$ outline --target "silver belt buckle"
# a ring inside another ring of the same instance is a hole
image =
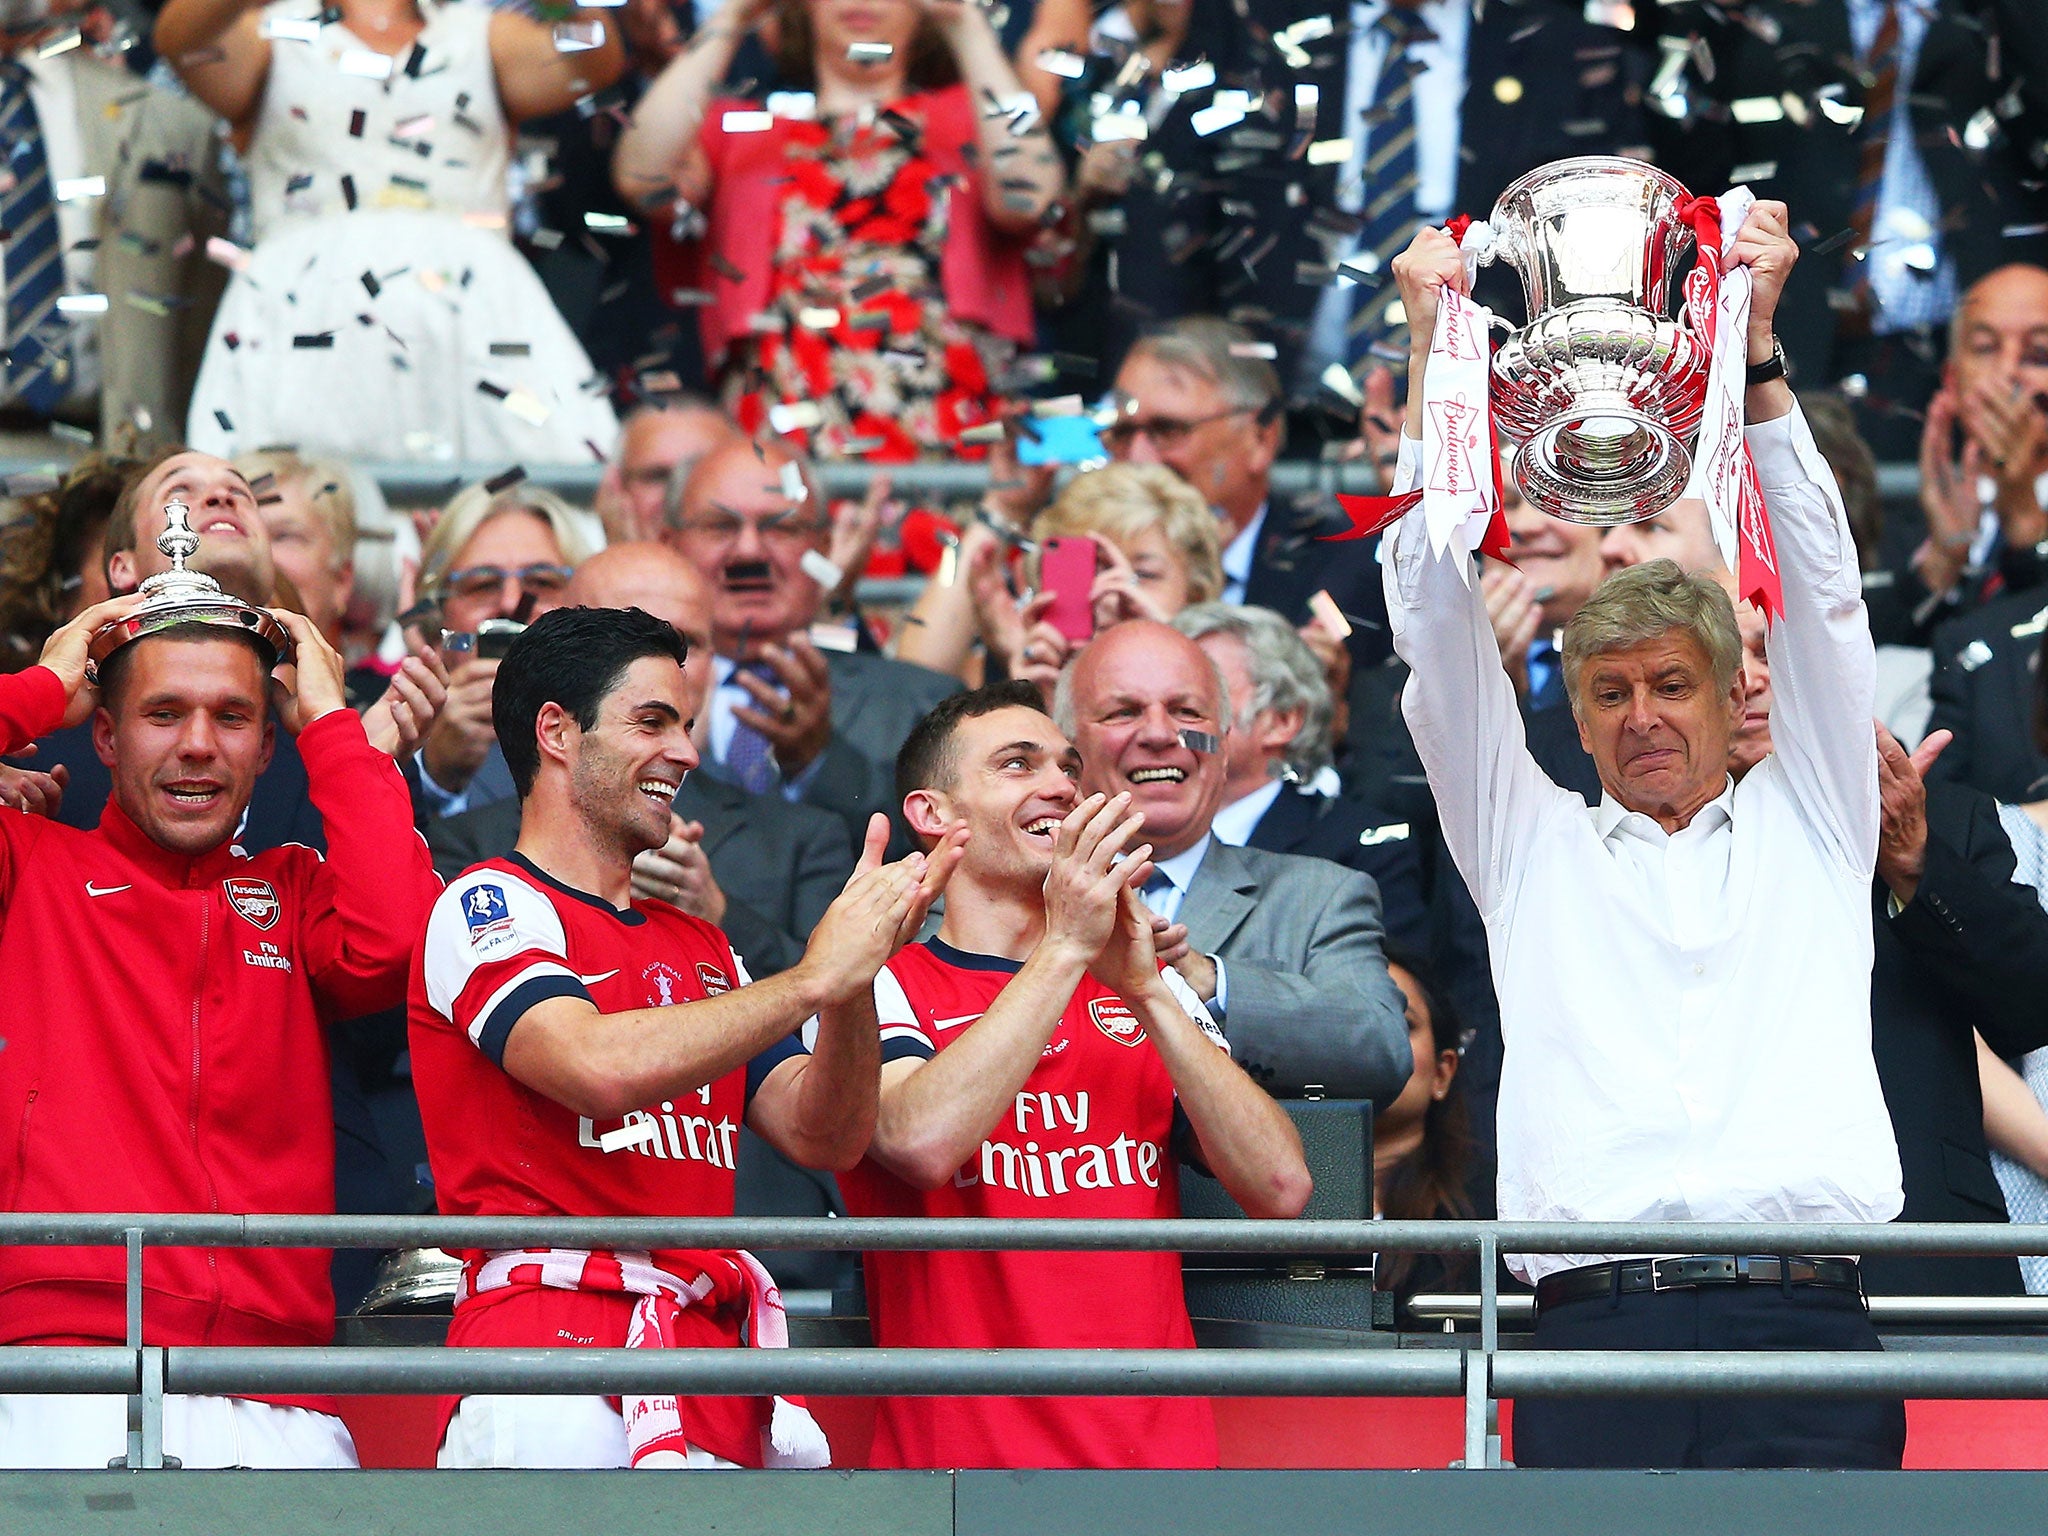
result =
[[[1651,1259],[1650,1264],[1651,1293],[1655,1294],[1672,1289],[1681,1288],[1682,1283],[1676,1280],[1666,1283],[1662,1275],[1662,1266],[1667,1263],[1678,1263],[1677,1259]]]

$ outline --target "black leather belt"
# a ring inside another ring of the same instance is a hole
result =
[[[1862,1294],[1859,1264],[1853,1259],[1771,1255],[1706,1255],[1637,1260],[1583,1266],[1544,1277],[1535,1288],[1538,1311],[1571,1302],[1610,1297],[1617,1292],[1627,1294],[1724,1285],[1803,1286]]]

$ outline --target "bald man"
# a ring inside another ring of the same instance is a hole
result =
[[[813,927],[853,870],[843,825],[830,812],[781,803],[694,772],[686,778],[672,805],[670,842],[636,859],[632,887],[637,898],[665,900],[725,930],[753,976],[769,975],[795,964]],[[565,606],[637,607],[671,624],[691,645],[685,681],[698,692],[696,735],[703,734],[702,693],[708,683],[712,597],[708,583],[694,567],[663,545],[642,542],[614,545],[580,565],[565,594]],[[512,848],[519,830],[519,802],[507,799],[432,822],[427,839],[443,879]]]
[[[1157,867],[1141,893],[1154,913],[1186,931],[1167,935],[1161,949],[1223,1027],[1236,1061],[1274,1097],[1370,1098],[1384,1105],[1399,1093],[1413,1071],[1403,997],[1386,968],[1379,888],[1370,876],[1324,860],[1230,846],[1211,835],[1227,772],[1219,744],[1230,727],[1228,694],[1215,664],[1197,643],[1165,624],[1131,620],[1097,636],[1062,678],[1054,704],[1055,722],[1081,753],[1083,794],[1130,794]]]
[[[737,433],[737,428],[715,405],[695,398],[680,398],[666,404],[642,407],[627,417],[596,494],[595,507],[611,544],[660,539],[679,515],[682,486],[695,462],[721,441]]]
[[[840,632],[818,626],[828,589],[817,579],[831,527],[825,502],[801,459],[784,445],[733,438],[715,446],[694,465],[683,488],[680,517],[664,540],[703,574],[712,590],[713,687],[702,748],[704,771],[753,791],[836,811],[848,824],[850,840],[857,840],[871,812],[885,811],[900,820],[893,786],[894,758],[913,726],[938,700],[959,689],[959,681],[917,666],[829,644]]]

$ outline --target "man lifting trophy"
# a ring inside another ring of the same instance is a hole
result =
[[[121,502],[172,564],[133,593],[90,609],[52,635],[37,666],[0,680],[0,749],[88,719],[113,789],[97,827],[82,831],[39,816],[0,815],[0,966],[17,998],[0,1055],[0,1112],[18,1129],[0,1163],[10,1208],[24,1211],[332,1213],[334,1151],[325,1025],[395,1005],[437,886],[402,777],[346,703],[342,659],[303,615],[249,604],[185,565],[209,522],[253,523],[257,504],[244,477],[223,460],[181,451],[142,468]],[[141,1342],[152,1347],[322,1345],[334,1331],[328,1255],[320,1249],[154,1247],[142,1267]],[[167,1465],[281,1468],[354,1466],[354,1446],[331,1397],[166,1395],[161,1449]],[[21,1246],[0,1250],[1,1344],[121,1344],[130,1338],[119,1249]],[[132,1468],[144,1449],[119,1396],[0,1394],[0,1466]],[[249,855],[235,840],[279,723],[294,736],[327,837],[326,857],[294,844]]]
[[[1512,1254],[1509,1264],[1536,1285],[1538,1348],[1878,1350],[1854,1258],[1784,1252],[1768,1239],[1770,1222],[1889,1221],[1901,1208],[1900,1165],[1870,1049],[1871,885],[1880,831],[1879,761],[1872,729],[1875,658],[1841,498],[1786,383],[1772,318],[1797,253],[1782,203],[1696,198],[1650,166],[1591,158],[1545,167],[1508,189],[1486,226],[1421,232],[1393,265],[1412,335],[1407,414],[1383,567],[1395,645],[1414,671],[1403,704],[1456,863],[1486,921],[1505,1046],[1499,1098],[1499,1213],[1504,1220],[1754,1223],[1759,1241],[1739,1252]],[[1656,560],[1609,577],[1562,632],[1563,676],[1580,735],[1600,774],[1598,805],[1556,787],[1533,761],[1472,568],[1474,551],[1494,548],[1496,437],[1522,445],[1513,471],[1526,497],[1551,515],[1604,524],[1651,516],[1689,488],[1709,502],[1724,558],[1770,613],[1774,752],[1735,784],[1727,772],[1730,738],[1744,717],[1740,639],[1730,598],[1714,580]],[[1533,1399],[1517,1405],[1515,1458],[1523,1465],[1899,1467],[1905,1442],[1902,1403],[1800,1399],[1609,1400]],[[1488,356],[1489,315],[1470,300],[1471,264],[1507,258],[1522,274],[1531,320]],[[1697,243],[1682,322],[1663,312],[1688,237]]]

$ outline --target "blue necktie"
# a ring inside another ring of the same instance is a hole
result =
[[[1376,343],[1398,344],[1397,353],[1405,353],[1404,327],[1387,323],[1386,310],[1399,295],[1390,273],[1391,260],[1406,247],[1419,223],[1414,205],[1417,185],[1416,126],[1413,90],[1417,70],[1408,55],[1413,43],[1433,35],[1419,18],[1405,9],[1389,8],[1372,25],[1387,36],[1387,44],[1372,103],[1363,118],[1369,132],[1363,180],[1362,226],[1357,250],[1371,261],[1379,286],[1358,289],[1347,335],[1347,364],[1353,377],[1362,381]]]
[[[5,233],[7,390],[11,401],[43,416],[52,413],[65,394],[69,373],[64,320],[55,308],[65,284],[53,188],[26,69],[11,63],[0,69],[0,153],[14,183],[0,198],[0,227]]]
[[[1154,873],[1149,877],[1141,888],[1140,894],[1145,903],[1152,911],[1161,916],[1172,917],[1165,909],[1176,890],[1174,883],[1168,875],[1155,869]]]
[[[771,743],[760,731],[735,716],[725,764],[727,776],[741,787],[754,794],[766,794],[774,788],[780,776]],[[778,680],[774,670],[765,664],[753,663],[739,666],[735,672],[745,672],[772,684]]]

